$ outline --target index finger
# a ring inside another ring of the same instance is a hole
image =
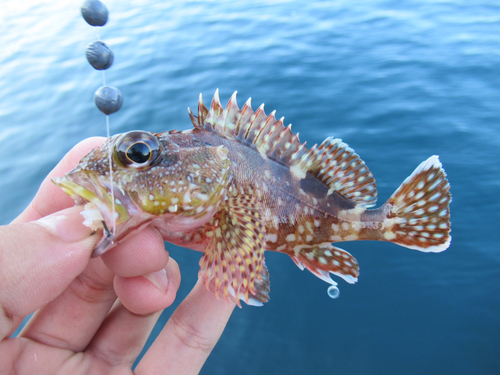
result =
[[[33,200],[28,206],[12,223],[28,222],[39,219],[48,215],[66,208],[72,207],[74,203],[73,199],[71,198],[58,187],[52,183],[51,179],[58,176],[62,176],[74,168],[81,158],[93,149],[102,145],[105,141],[105,137],[93,137],[84,140],[71,149],[48,175],[44,180]]]

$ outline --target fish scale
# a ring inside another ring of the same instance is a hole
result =
[[[116,242],[147,225],[157,228],[166,241],[204,252],[200,262],[199,276],[217,297],[258,306],[269,299],[270,284],[264,251],[276,251],[289,255],[299,268],[308,270],[326,282],[337,285],[330,275],[336,275],[351,283],[357,282],[360,267],[353,255],[331,244],[337,242],[363,240],[387,241],[425,252],[439,252],[447,249],[451,241],[449,204],[451,200],[448,181],[437,156],[432,156],[421,164],[381,207],[373,209],[377,198],[376,182],[367,166],[350,147],[339,139],[328,137],[318,146],[307,147],[282,119],[275,119],[275,111],[266,116],[263,104],[254,112],[249,99],[240,110],[234,93],[225,108],[221,105],[217,90],[208,109],[200,96],[197,115],[188,110],[195,128],[184,131],[169,131],[157,134],[137,131],[113,137],[110,142],[93,151],[71,172],[54,181],[79,203],[89,202],[89,211],[98,210],[103,221],[108,222],[111,215],[109,193],[111,188],[106,165],[108,148],[112,146],[115,151],[113,169],[116,179],[115,196],[119,197],[116,238],[104,238],[93,253],[99,254],[114,246]],[[133,160],[133,154],[115,154],[120,150],[131,150],[138,143],[151,145],[148,162],[141,163]]]

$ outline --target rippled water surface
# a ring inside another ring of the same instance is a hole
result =
[[[425,254],[384,243],[361,242],[340,244],[358,259],[362,271],[355,286],[339,280],[340,298],[329,299],[326,284],[307,272],[301,272],[286,255],[270,253],[266,255],[271,278],[271,301],[261,308],[246,307],[234,313],[223,336],[201,373],[211,374],[500,374],[500,164],[500,3],[496,1],[435,0],[409,1],[130,1],[106,0],[111,15],[108,25],[97,31],[115,52],[115,63],[107,73],[108,84],[119,87],[125,97],[122,110],[111,117],[112,133],[138,129],[157,131],[191,128],[186,107],[195,108],[200,91],[208,101],[218,87],[223,103],[237,90],[240,105],[251,95],[254,108],[264,101],[267,112],[276,109],[310,145],[330,136],[340,137],[359,153],[376,178],[382,204],[421,161],[438,153],[452,184],[452,246],[442,254]],[[9,223],[31,200],[44,176],[73,145],[86,137],[105,134],[105,120],[93,105],[93,93],[101,84],[101,75],[89,66],[84,56],[85,46],[96,38],[96,30],[85,24],[74,1],[3,1],[0,16],[0,223]],[[196,283],[199,253],[166,245],[174,258],[179,262],[183,276],[179,302]],[[166,311],[162,317],[164,323],[172,311]]]

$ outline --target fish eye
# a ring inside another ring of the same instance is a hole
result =
[[[133,131],[124,134],[118,139],[115,148],[115,154],[118,160],[123,166],[137,168],[149,167],[154,164],[161,152],[161,147],[156,137],[150,133],[142,131]]]

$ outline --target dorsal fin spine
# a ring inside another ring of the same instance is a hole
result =
[[[273,137],[278,137],[280,136],[279,131],[280,122],[275,120],[275,111],[273,111],[271,115],[269,115],[268,119],[267,119],[265,127],[261,130],[261,135],[263,135],[263,142],[265,143],[272,142]],[[270,152],[275,145],[276,144],[271,144],[273,145],[269,145],[270,150]]]
[[[201,128],[203,124],[206,117],[207,111],[207,109],[203,102],[202,95],[200,92],[198,103],[198,116],[194,115],[194,114],[189,107],[188,110],[192,122],[195,128]]]
[[[274,131],[274,127],[270,132],[267,128],[272,127],[274,118],[275,111],[273,111],[266,119],[262,126],[260,128],[257,135],[256,135],[254,140],[253,141],[254,144],[258,146],[261,144],[266,143],[266,142],[269,138],[270,134]],[[263,137],[262,141],[261,142],[260,138]]]
[[[248,125],[247,131],[244,135],[243,141],[245,141],[249,144],[255,144],[255,139],[259,134],[261,129],[264,125],[267,117],[264,111],[264,105],[262,104],[251,118],[251,122]]]
[[[198,108],[198,121],[200,126],[202,126],[203,125],[208,114],[208,110],[206,107],[203,102],[202,96],[201,92],[200,94]]]
[[[223,132],[231,135],[234,137],[236,134],[236,125],[239,115],[239,109],[236,102],[236,96],[237,92],[235,91],[228,102],[224,111],[223,112],[223,122],[222,120],[223,128]]]
[[[271,124],[271,128],[264,138],[264,143],[268,150],[268,154],[276,157],[276,152],[280,151],[278,146],[282,147],[280,144],[281,140],[286,137],[286,130],[283,125],[283,118],[276,122],[275,118],[273,115],[274,124]]]
[[[310,170],[313,165],[316,158],[317,150],[317,144],[315,144],[309,151],[309,152],[301,157],[299,164],[303,170],[308,171]]]
[[[189,107],[188,108],[188,112],[191,120],[193,124],[197,124],[194,126],[197,127],[196,125],[198,124],[198,120],[197,118]]]
[[[306,148],[307,141],[301,144],[300,145],[295,153],[294,152],[290,158],[290,160],[295,164],[297,159],[300,159],[303,154],[308,151],[307,146]]]
[[[286,149],[284,150],[283,151],[279,157],[282,160],[288,160],[290,161],[293,154],[297,151],[300,146],[300,142],[299,140],[298,133],[294,136],[291,130],[291,125],[290,125],[286,128],[290,130],[289,131],[291,138],[287,143],[286,145]]]
[[[242,126],[244,126],[248,120],[247,121],[247,117],[250,118],[253,114],[254,113],[251,107],[251,98],[249,98],[245,103],[241,110],[241,114],[236,125],[235,134],[236,137],[238,137],[241,131]],[[236,104],[236,99],[235,102]]]
[[[285,128],[283,125],[284,116],[279,121],[283,128],[283,129],[279,138],[275,143],[273,147],[272,154],[275,158],[281,159],[286,152],[287,152],[291,145],[291,140],[293,139],[293,135],[291,131],[291,125]]]

